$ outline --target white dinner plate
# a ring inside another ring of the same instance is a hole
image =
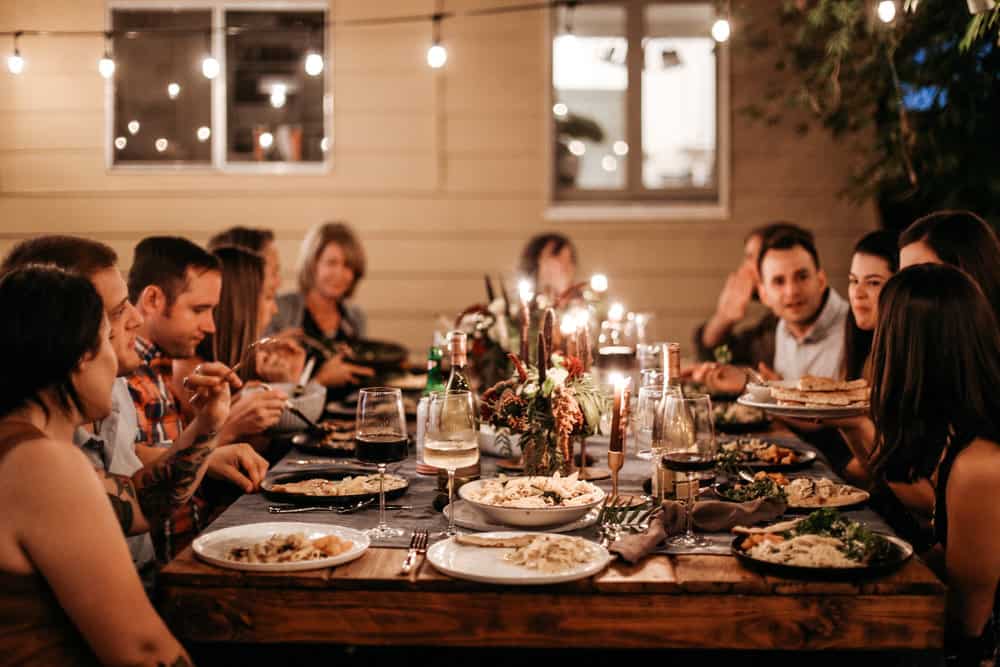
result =
[[[453,577],[484,583],[514,585],[537,585],[561,583],[590,577],[602,571],[611,560],[611,556],[606,549],[595,543],[588,542],[592,555],[588,562],[558,573],[546,573],[504,561],[504,555],[513,551],[513,548],[495,548],[470,546],[458,544],[453,537],[433,544],[427,552],[427,560],[439,571]],[[541,534],[537,533],[502,531],[502,532],[480,533],[481,537],[499,538]]]
[[[760,409],[774,416],[807,419],[841,418],[861,416],[868,414],[870,408],[867,404],[860,406],[848,406],[844,407],[834,406],[821,407],[803,406],[780,406],[772,399],[766,402],[754,400],[749,394],[745,394],[737,399],[737,404]]]
[[[360,531],[341,526],[299,522],[269,522],[230,527],[201,535],[191,544],[195,554],[204,561],[221,567],[245,571],[264,572],[286,572],[325,568],[342,564],[358,558],[369,548],[370,541],[367,535]],[[307,539],[313,540],[321,537],[333,535],[354,542],[354,547],[339,555],[321,559],[276,563],[245,563],[228,560],[225,556],[231,548],[262,542],[274,534],[304,533]]]
[[[477,508],[466,501],[456,499],[454,505],[456,509],[455,523],[461,527],[481,532],[486,531],[500,531],[516,529],[518,527],[504,524],[493,521]],[[561,533],[574,531],[594,525],[598,520],[600,513],[600,508],[594,508],[582,517],[567,523],[552,526],[544,528],[544,532],[553,533]],[[442,509],[445,517],[450,519],[451,504]]]

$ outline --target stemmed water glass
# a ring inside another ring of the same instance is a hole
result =
[[[713,415],[710,397],[705,394],[674,395],[669,393],[662,401],[662,423],[664,446],[661,461],[662,466],[668,471],[685,473],[687,490],[686,515],[686,533],[668,539],[668,545],[688,548],[710,546],[711,542],[693,533],[693,511],[698,483],[695,472],[711,470],[714,466],[717,449],[713,423]]]
[[[466,390],[451,390],[431,394],[424,431],[423,458],[425,464],[446,470],[448,474],[449,514],[449,526],[444,536],[458,535],[455,525],[454,484],[456,470],[474,465],[479,461],[479,451],[476,427],[476,415],[475,400],[471,392]]]
[[[401,461],[406,458],[408,440],[401,392],[398,388],[373,387],[360,390],[357,412],[355,457],[360,461],[377,464],[379,474],[379,520],[377,526],[365,532],[373,539],[383,539],[401,536],[404,531],[387,525],[385,518],[385,498],[384,481],[387,463]]]

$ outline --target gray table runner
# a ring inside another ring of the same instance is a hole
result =
[[[389,467],[389,471],[407,477],[411,483],[407,493],[391,503],[410,505],[413,509],[386,512],[389,525],[405,529],[404,535],[398,538],[373,541],[374,546],[407,548],[413,529],[424,528],[433,534],[442,532],[448,525],[443,513],[434,510],[432,504],[438,494],[436,477],[416,474],[413,455],[405,461]],[[374,526],[377,522],[377,506],[352,514],[341,515],[319,511],[291,514],[271,514],[267,506],[274,503],[261,494],[243,495],[209,526],[208,531],[244,524],[267,522],[307,522],[338,525],[363,530]],[[620,493],[642,495],[642,482],[650,476],[652,462],[639,459],[630,453],[620,474]],[[301,458],[317,459],[293,449],[270,471],[269,475],[332,468],[352,468],[350,460],[331,458],[329,465],[295,465],[288,462]],[[708,536],[713,543],[712,547],[694,550],[661,549],[655,553],[708,553],[729,554],[731,538],[728,534],[713,534]],[[871,509],[846,512],[851,518],[864,522],[876,530],[891,532],[883,520]],[[836,477],[821,453],[815,463],[794,475]],[[593,440],[588,446],[587,452],[606,465],[606,445]],[[780,444],[815,450],[812,446],[798,439],[765,435],[768,439]],[[482,478],[494,477],[497,473],[496,458],[482,456]],[[598,537],[597,525],[569,533],[596,541]],[[610,479],[594,482],[610,493]]]

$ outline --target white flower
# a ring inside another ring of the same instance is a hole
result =
[[[549,370],[546,377],[553,379],[552,380],[556,386],[564,386],[569,374],[567,370],[561,367],[556,367]]]
[[[529,398],[537,394],[539,389],[537,383],[531,382],[523,386],[522,391],[523,395]]]

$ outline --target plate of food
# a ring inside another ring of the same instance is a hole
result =
[[[853,417],[867,414],[869,410],[870,388],[866,380],[841,381],[823,377],[805,376],[796,381],[770,381],[767,386],[770,392],[770,397],[765,398],[757,391],[745,394],[738,399],[739,404],[748,407],[761,409],[773,416],[812,419]]]
[[[463,500],[456,500],[454,505],[446,505],[443,509],[444,516],[449,519],[453,506],[456,512],[455,523],[460,527],[479,532],[484,532],[510,530],[517,527],[504,524],[494,520],[471,504]],[[565,533],[589,527],[597,523],[600,515],[600,508],[594,508],[579,518],[564,524],[557,524],[544,527],[544,532],[551,533]]]
[[[459,496],[491,520],[505,526],[536,527],[565,524],[579,519],[601,504],[605,498],[604,491],[591,483],[578,479],[578,472],[565,477],[557,473],[551,477],[539,476],[507,477],[502,475],[497,478],[473,481],[462,486],[459,490]]]
[[[749,407],[733,401],[713,401],[713,414],[715,427],[718,431],[726,433],[747,433],[767,429],[770,421],[765,412],[759,408]]]
[[[326,433],[322,435],[308,431],[298,433],[291,437],[290,442],[296,448],[310,453],[331,456],[353,456],[355,448],[355,443],[356,424],[355,420],[335,419],[327,419],[316,424]]]
[[[377,473],[370,474],[362,470],[324,470],[320,469],[274,475],[268,478],[260,485],[264,495],[271,500],[290,503],[348,505],[372,498],[377,498],[379,491],[379,477]],[[387,499],[395,499],[406,493],[409,486],[408,480],[402,476],[386,473],[385,478],[385,494]]]
[[[827,478],[798,477],[791,480],[779,472],[770,472],[760,471],[750,480],[715,485],[715,493],[722,498],[735,502],[744,502],[763,497],[784,496],[790,511],[811,512],[819,508],[854,509],[862,506],[869,500],[870,494],[862,489]]]
[[[731,439],[721,442],[719,448],[721,454],[730,456],[736,466],[749,468],[757,470],[778,471],[787,471],[800,469],[810,465],[816,460],[817,456],[814,451],[801,449],[794,447],[782,445],[766,438],[745,436]]]
[[[482,533],[477,535],[460,535],[434,544],[427,552],[427,559],[438,571],[453,577],[486,583],[514,585],[536,585],[562,583],[592,576],[604,570],[611,559],[609,552],[599,545],[579,537],[541,533],[503,531]]]
[[[381,371],[400,368],[406,360],[408,353],[405,347],[396,343],[384,341],[365,339],[361,339],[347,342],[349,360],[353,363],[366,366]]]
[[[780,576],[833,579],[854,579],[885,574],[898,568],[913,555],[913,547],[897,537],[872,531],[863,524],[852,520],[832,509],[821,509],[797,521],[781,523],[758,529],[737,527],[732,547],[733,553],[743,564],[768,574]]]
[[[211,564],[226,568],[259,572],[288,572],[331,567],[351,561],[361,556],[370,545],[369,538],[363,532],[342,526],[296,522],[281,523],[273,522],[236,526],[206,533],[195,539],[192,546],[197,557]]]

